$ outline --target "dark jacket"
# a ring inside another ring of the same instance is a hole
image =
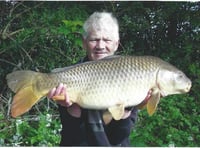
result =
[[[107,125],[105,125],[102,119],[102,111],[96,110],[94,110],[82,109],[82,113],[80,118],[76,118],[71,116],[67,111],[66,107],[63,107],[59,105],[59,109],[62,127],[61,135],[61,139],[60,146],[130,146],[129,137],[131,130],[134,125],[136,121],[137,115],[137,109],[133,108],[131,108],[132,111],[130,117],[117,121],[113,120]],[[80,62],[82,62],[89,61],[87,60],[89,59],[85,58]]]

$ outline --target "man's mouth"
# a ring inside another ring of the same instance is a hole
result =
[[[108,54],[105,52],[101,52],[97,51],[97,52],[94,53],[96,54],[100,54],[98,55],[104,54]]]

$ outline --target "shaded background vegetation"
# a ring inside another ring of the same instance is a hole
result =
[[[193,83],[192,91],[189,94],[169,96],[161,100],[157,112],[151,117],[148,116],[145,110],[140,111],[138,121],[130,137],[132,146],[200,146],[200,112],[199,108],[200,104],[199,98],[200,98],[200,23],[200,3],[196,2],[133,2],[0,2],[0,87],[0,146],[58,146],[60,138],[60,122],[56,104],[44,98],[27,113],[16,119],[10,118],[10,107],[13,94],[7,87],[5,78],[7,73],[20,69],[29,69],[44,72],[49,72],[54,68],[67,66],[75,63],[86,54],[82,49],[81,39],[82,25],[84,21],[89,15],[95,11],[107,11],[112,12],[119,19],[121,43],[118,54],[129,55],[149,55],[158,56],[182,69],[191,79]]]

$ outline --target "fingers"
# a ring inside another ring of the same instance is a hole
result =
[[[65,102],[67,107],[71,106],[72,104],[72,102],[71,102],[67,92],[67,88],[66,85],[63,85],[63,88],[62,93],[64,94],[65,98]]]
[[[144,102],[147,103],[150,98],[152,94],[152,90],[149,90],[146,97],[145,98]]]
[[[67,86],[65,84],[61,83],[57,86],[59,87],[53,88],[52,91],[51,89],[47,95],[48,98],[53,98],[55,96],[59,96],[63,95],[65,99],[64,100],[60,100],[56,102],[60,104],[60,105],[68,107],[72,105],[72,102],[71,102],[67,93]]]
[[[152,90],[151,88],[148,92],[147,97],[149,98],[152,94]]]
[[[52,98],[54,96],[56,89],[57,88],[53,88],[52,91],[51,89],[47,95],[48,98]]]
[[[64,86],[63,83],[60,83],[57,88],[53,88],[52,91],[51,89],[47,95],[48,98],[52,98],[54,96],[62,95],[62,92],[63,94],[65,90],[63,89],[66,89],[62,86]]]
[[[63,83],[60,83],[56,89],[54,95],[54,96],[61,95],[64,93],[65,93],[66,85],[65,87]]]
[[[131,111],[126,111],[126,109],[122,118],[123,119],[125,119],[129,117],[131,113]]]
[[[68,113],[72,116],[78,118],[80,118],[81,114],[81,110],[80,106],[74,103],[75,104],[73,104],[69,107],[67,109]]]
[[[71,116],[72,115],[74,117],[79,118],[81,115],[81,109],[79,105],[75,104],[74,104],[71,102],[67,92],[67,86],[65,84],[61,83],[57,86],[59,87],[53,88],[52,91],[51,89],[47,95],[48,98],[53,98],[55,96],[59,96],[63,95],[65,99],[63,100],[55,101],[58,103],[62,106],[68,107],[67,110]]]

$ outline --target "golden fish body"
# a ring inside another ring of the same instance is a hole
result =
[[[17,117],[30,109],[41,97],[46,96],[49,91],[60,83],[63,83],[67,85],[67,92],[71,101],[78,104],[83,108],[96,109],[108,109],[116,121],[117,120],[121,119],[124,112],[124,108],[130,106],[137,106],[144,100],[150,90],[152,90],[152,95],[147,104],[147,109],[149,114],[153,114],[156,108],[160,98],[160,96],[165,96],[173,94],[179,94],[188,92],[191,86],[191,82],[184,73],[172,65],[156,57],[148,56],[117,56],[108,58],[97,61],[87,62],[64,68],[57,69],[53,72],[48,74],[29,71],[16,71],[7,75],[8,86],[16,93],[12,105],[11,112],[13,117]]]

